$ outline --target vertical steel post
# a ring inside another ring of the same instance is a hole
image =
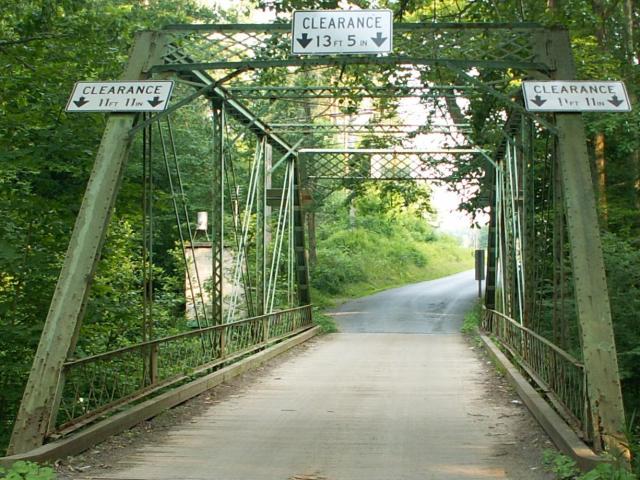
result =
[[[264,191],[266,196],[268,192],[272,187],[272,174],[271,170],[273,166],[273,146],[267,143],[265,146],[264,155]],[[272,210],[271,206],[265,202],[264,210],[265,220],[264,226],[265,236],[264,244],[268,246],[272,240],[271,218]]]
[[[260,247],[260,257],[263,261],[259,267],[261,280],[260,284],[262,287],[260,292],[262,309],[260,314],[266,314],[269,310],[269,290],[271,286],[269,283],[270,276],[268,272],[269,258],[269,246],[272,241],[272,236],[271,219],[272,209],[267,200],[269,191],[272,186],[272,174],[271,169],[273,165],[273,148],[271,144],[265,143],[264,147],[263,162],[262,189],[260,199],[262,206],[262,222],[259,228],[262,228],[262,241]]]
[[[552,249],[553,255],[553,320],[554,342],[562,348],[567,349],[567,333],[565,313],[565,271],[564,267],[565,257],[565,251],[564,247],[565,239],[565,229],[562,187],[560,179],[560,167],[555,145],[557,139],[554,143],[552,163],[553,175],[553,245]]]
[[[217,325],[223,323],[223,266],[224,244],[224,179],[225,165],[224,138],[225,126],[224,105],[221,100],[214,100],[212,104],[213,140],[212,191],[211,239],[212,245],[212,275],[211,280],[212,324]]]
[[[75,347],[89,292],[104,241],[131,144],[129,134],[137,114],[123,114],[111,114],[108,119],[65,257],[16,420],[8,450],[9,454],[21,453],[42,445],[50,423],[56,415],[56,397],[61,396],[63,363]],[[151,66],[160,62],[165,48],[165,36],[156,32],[142,32],[137,35],[122,80],[145,79]]]
[[[257,316],[264,315],[266,311],[267,266],[267,258],[268,252],[266,238],[267,237],[266,216],[267,207],[266,202],[267,193],[266,192],[266,167],[267,141],[265,136],[262,139],[263,152],[261,156],[258,160],[260,164],[258,167],[256,213],[256,314]]]
[[[311,303],[308,253],[306,246],[304,231],[304,219],[302,195],[302,188],[301,175],[298,155],[295,155],[293,164],[294,172],[294,212],[293,216],[294,222],[294,244],[298,297],[299,305],[307,305]]]
[[[496,166],[488,164],[487,167],[485,181],[485,188],[489,189],[489,219],[487,245],[487,269],[485,285],[485,300],[484,298],[485,308],[493,310],[496,306],[496,278],[497,256],[496,242],[497,192],[497,183]]]
[[[624,444],[625,419],[617,359],[595,198],[589,163],[584,126],[580,113],[558,113],[555,118],[558,131],[558,153],[569,240],[578,317],[582,338],[583,356],[588,382],[588,390],[595,445],[615,454],[628,451]],[[557,29],[549,32],[543,54],[551,58],[555,66],[553,79],[568,80],[576,78],[568,31]]]

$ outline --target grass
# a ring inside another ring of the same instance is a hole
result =
[[[466,313],[464,319],[463,324],[460,331],[464,334],[473,336],[477,335],[477,334],[481,320],[482,311],[482,307],[480,301],[474,305],[474,307]]]
[[[320,327],[323,333],[334,333],[338,331],[337,325],[334,319],[330,316],[323,313],[319,311],[314,311],[313,317],[314,323]]]
[[[458,245],[457,241],[445,236],[436,236],[428,241],[421,241],[409,238],[402,231],[387,235],[360,228],[349,231],[337,232],[320,244],[318,251],[318,262],[312,273],[312,296],[314,305],[323,308],[333,306],[349,299],[361,297],[406,284],[435,279],[467,270],[473,267],[472,251]]]
[[[586,473],[581,473],[577,466],[575,461],[566,456],[551,450],[546,450],[543,454],[543,463],[546,469],[554,474],[557,480],[637,480],[637,476],[627,470],[619,465],[614,460],[610,463],[602,463],[592,470]]]

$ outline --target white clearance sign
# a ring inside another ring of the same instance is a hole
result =
[[[170,98],[173,86],[173,81],[111,81],[107,82],[76,82],[65,111],[72,112],[158,112],[166,109]]]
[[[362,54],[373,54],[388,53],[392,51],[393,31],[393,15],[391,10],[317,10],[315,11],[295,11],[293,16],[292,31],[292,54],[299,55]]]
[[[624,83],[620,81],[524,81],[522,85],[526,110],[534,112],[626,112],[631,111],[631,106]]]

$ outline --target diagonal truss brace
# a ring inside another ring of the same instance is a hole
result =
[[[231,76],[229,75],[218,81],[214,80],[211,76],[204,72],[193,68],[186,68],[185,71],[177,72],[178,76],[192,82],[195,80],[202,88],[196,94],[200,92],[205,93],[213,99],[224,101],[228,108],[227,113],[258,135],[266,137],[275,148],[285,153],[293,149],[282,137],[274,133],[268,124],[263,121],[241,102],[219,84]],[[164,57],[170,61],[175,61],[180,63],[187,67],[190,67],[190,59],[186,56],[179,55],[179,51],[177,50]]]
[[[106,126],[65,257],[17,417],[7,454],[22,453],[42,445],[53,416],[55,416],[64,381],[62,374],[64,360],[74,350],[90,288],[104,241],[131,144],[129,134],[137,114],[122,113],[109,115]],[[142,32],[137,35],[123,79],[134,80],[147,78],[150,67],[161,59],[165,46],[164,34],[154,32]]]

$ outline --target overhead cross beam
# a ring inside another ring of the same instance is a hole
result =
[[[468,96],[467,91],[479,91],[478,87],[471,85],[458,85],[400,86],[370,87],[364,86],[342,87],[326,85],[319,86],[233,86],[228,89],[236,98],[258,100],[262,99],[275,100],[304,99],[317,99],[354,98],[358,99],[369,98],[428,98],[455,97],[459,96],[464,92]]]
[[[296,58],[265,60],[222,61],[200,62],[189,65],[181,64],[172,64],[158,65],[153,68],[154,72],[158,73],[170,71],[189,71],[193,69],[202,71],[211,70],[244,69],[251,68],[260,69],[282,67],[329,66],[341,67],[347,65],[398,65],[453,66],[463,69],[477,68],[500,69],[540,70],[545,69],[546,65],[541,63],[513,60],[442,60],[438,58],[429,58],[413,56],[395,56],[391,57],[349,57],[335,58],[331,57],[313,58]]]
[[[467,24],[435,23],[404,24],[394,24],[394,50],[399,53],[386,56],[375,56],[357,55],[346,57],[294,57],[290,56],[291,24],[207,25],[170,25],[163,30],[175,38],[176,49],[185,44],[191,49],[185,53],[191,56],[192,69],[201,70],[284,67],[291,66],[340,66],[358,64],[381,65],[444,65],[442,58],[463,69],[474,67],[503,69],[544,70],[549,66],[535,58],[528,41],[533,35],[545,29],[536,23],[471,23]],[[154,72],[188,70],[188,66],[176,64],[156,66]],[[491,56],[486,54],[489,49],[493,51]]]
[[[308,178],[313,179],[391,180],[446,180],[451,178],[456,157],[487,153],[477,148],[458,148],[415,150],[399,149],[324,149],[304,148],[299,150],[300,157],[305,159]]]

